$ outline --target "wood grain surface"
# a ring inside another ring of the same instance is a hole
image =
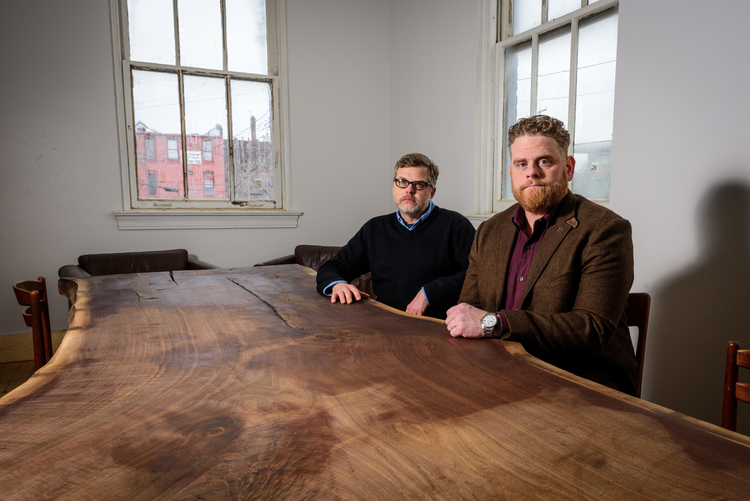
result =
[[[372,301],[336,306],[316,293],[311,271],[293,264],[237,270],[216,270],[96,277],[60,282],[60,289],[75,301],[68,332],[53,359],[27,382],[0,400],[0,497],[4,499],[136,500],[371,499],[543,499],[596,500],[619,499],[747,499],[750,492],[750,439],[573,377],[530,357],[518,345],[497,340],[452,339],[442,322],[405,315]]]

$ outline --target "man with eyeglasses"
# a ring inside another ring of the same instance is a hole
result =
[[[317,291],[331,297],[331,303],[350,304],[369,296],[348,282],[370,271],[372,278],[372,287],[378,301],[408,313],[445,319],[446,310],[457,303],[468,265],[468,257],[475,231],[468,219],[456,212],[440,208],[433,203],[439,169],[429,158],[419,153],[404,155],[395,165],[392,188],[394,201],[398,210],[394,213],[370,219],[359,231],[337,254],[320,268],[317,275]]]
[[[625,316],[628,293],[633,281],[633,248],[630,223],[610,210],[570,192],[568,186],[575,172],[575,158],[567,154],[571,137],[560,120],[541,115],[522,119],[509,130],[508,140],[511,157],[510,173],[514,196],[519,203],[483,222],[477,231],[470,258],[470,265],[458,305],[448,311],[446,325],[452,336],[474,338],[493,337],[520,342],[529,353],[559,368],[624,392],[634,394],[637,363]]]

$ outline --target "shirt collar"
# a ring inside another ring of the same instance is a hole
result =
[[[410,225],[404,222],[400,214],[399,210],[396,211],[397,218],[400,224],[404,226],[407,230],[411,231],[415,228],[429,216],[435,207],[434,201],[430,200],[429,206],[427,210],[414,224]]]
[[[514,213],[512,217],[512,221],[518,230],[522,231],[526,223],[525,218],[525,214],[520,204],[518,204]],[[561,201],[546,212],[542,218],[539,219],[545,219],[545,227],[549,227],[553,217],[554,217],[562,201]],[[534,228],[531,228],[532,232],[533,232]]]

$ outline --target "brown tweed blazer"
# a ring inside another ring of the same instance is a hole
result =
[[[563,199],[542,240],[526,281],[520,310],[504,310],[511,330],[503,339],[520,342],[529,353],[567,371],[628,393],[634,394],[634,374],[637,364],[625,317],[626,302],[633,279],[633,250],[630,223],[610,210],[569,192]],[[515,205],[481,224],[477,230],[470,255],[470,263],[459,301],[490,312],[503,310],[505,303],[507,273],[517,232],[512,222]]]

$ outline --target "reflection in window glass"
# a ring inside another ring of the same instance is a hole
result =
[[[578,9],[581,8],[581,0],[547,0],[548,6],[548,21],[554,20]]]
[[[572,190],[593,200],[607,200],[609,196],[609,187],[613,126],[618,12],[616,7],[581,21],[579,31],[578,62],[578,74],[576,96],[575,152],[576,162],[576,171],[572,184]]]
[[[234,79],[232,83],[232,101],[235,198],[239,200],[274,200],[274,193],[271,94],[270,85],[266,83],[240,80]]]
[[[233,71],[261,74],[268,74],[266,18],[265,0],[225,0],[226,8],[228,70]]]
[[[538,56],[537,105],[536,114],[545,114],[563,121],[567,127],[569,102],[570,72],[571,36],[570,26],[567,25],[539,37]]]
[[[506,50],[505,65],[505,85],[507,100],[505,122],[507,126],[502,134],[507,134],[507,129],[514,124],[521,118],[530,116],[531,96],[531,41],[511,47]],[[503,199],[513,199],[508,168],[503,168]],[[505,160],[504,165],[510,166],[509,150],[505,148],[504,156]]]
[[[179,0],[178,6],[179,22],[180,58],[182,66],[213,69],[223,69],[223,59],[221,13],[221,8],[219,0]]]
[[[183,188],[182,166],[179,162],[180,136],[180,117],[177,75],[173,73],[133,70],[132,75],[135,130],[136,166],[139,199],[166,198],[182,198]],[[159,185],[148,182],[148,171],[160,172]]]
[[[513,35],[522,33],[541,24],[542,4],[541,0],[528,0],[524,1],[514,1],[512,17],[513,21]]]
[[[128,0],[128,17],[130,52],[130,59],[133,60],[153,63],[170,64],[175,64],[174,21],[172,0]]]
[[[204,141],[212,141],[219,146],[214,151],[217,161],[221,162],[224,168],[214,172],[212,198],[229,199],[229,169],[228,156],[225,152],[225,140],[227,136],[227,113],[225,80],[221,78],[186,75],[184,79],[185,125],[188,165],[201,166],[203,162]],[[204,188],[188,184],[188,199],[199,199],[204,197]]]

